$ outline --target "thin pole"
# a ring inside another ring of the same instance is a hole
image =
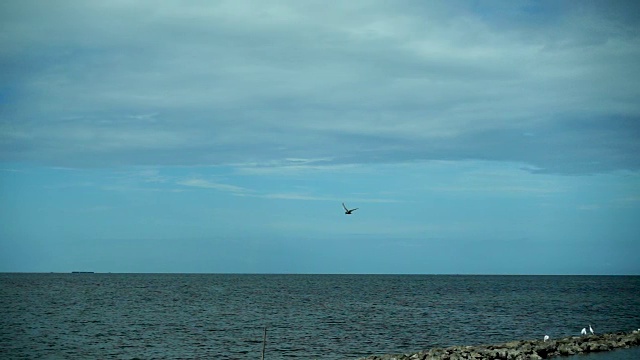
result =
[[[267,333],[267,327],[264,327],[263,345],[262,350],[262,358],[260,359],[264,360],[265,356],[266,339]]]

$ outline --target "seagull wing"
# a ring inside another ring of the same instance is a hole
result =
[[[342,203],[342,205],[345,210],[345,211],[349,211],[348,210],[344,203]]]
[[[349,211],[352,211],[359,210],[357,209],[359,208],[355,208],[351,210]]]

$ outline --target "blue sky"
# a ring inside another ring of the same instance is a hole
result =
[[[81,2],[2,1],[0,11],[0,271],[198,272],[291,273],[640,274],[640,6],[634,1],[442,1],[353,1],[344,2],[298,1]],[[349,216],[343,215],[342,202],[359,209]]]

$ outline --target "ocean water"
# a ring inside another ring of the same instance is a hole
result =
[[[499,343],[513,340],[578,335],[581,329],[591,324],[596,332],[619,332],[640,328],[640,276],[524,276],[360,275],[244,275],[222,274],[8,274],[0,274],[0,359],[258,359],[261,355],[265,326],[267,330],[265,359],[352,359],[372,354],[405,353],[437,347]],[[616,354],[631,354],[628,349]]]
[[[618,349],[613,351],[605,352],[583,354],[574,356],[569,360],[636,360],[640,359],[640,347],[635,347],[628,349]]]

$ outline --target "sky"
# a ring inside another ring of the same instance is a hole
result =
[[[636,1],[313,1],[63,1],[8,0],[0,2],[0,272],[288,273],[427,274],[640,274],[640,3]],[[357,210],[345,216],[341,203]]]

